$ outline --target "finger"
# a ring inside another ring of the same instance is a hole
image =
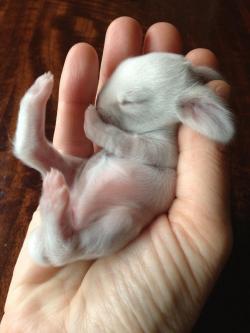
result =
[[[159,22],[152,25],[147,31],[145,36],[143,49],[143,53],[156,52],[165,52],[180,53],[182,48],[182,40],[180,34],[176,28],[172,24],[165,22]]]
[[[212,81],[211,81],[207,84],[215,93],[217,95],[223,99],[223,100],[228,101],[230,97],[231,88],[229,84],[227,82],[220,80],[214,80]]]
[[[100,90],[103,85],[110,76],[119,63],[126,58],[139,55],[141,53],[142,39],[142,30],[139,24],[136,20],[129,17],[120,17],[112,22],[108,28],[106,34],[101,65],[100,72],[100,76],[99,80],[98,91]]]
[[[187,59],[192,62],[193,65],[198,66],[206,66],[211,67],[217,70],[218,70],[219,66],[218,61],[214,53],[207,49],[198,48],[200,49],[195,49],[189,52],[186,56]],[[225,81],[219,80],[216,80],[209,82],[208,85],[216,94],[225,100],[228,100],[230,95],[230,87]]]
[[[135,19],[128,17],[119,17],[112,22],[109,26],[106,33],[104,46],[101,64],[99,81],[97,90],[97,94],[111,75],[117,66],[124,60],[129,57],[140,55],[142,46],[142,30],[140,25]],[[94,151],[101,149],[94,144]]]
[[[191,51],[186,54],[186,58],[191,61],[193,65],[200,66],[206,66],[211,67],[215,69],[218,69],[219,66],[218,61],[214,53],[208,49],[202,48],[198,48]]]
[[[87,157],[92,153],[93,149],[92,143],[85,137],[83,129],[84,115],[84,111],[90,103],[93,103],[96,91],[98,76],[98,58],[95,50],[89,45],[84,43],[80,43],[73,46],[70,50],[66,58],[61,77],[59,91],[59,98],[56,123],[53,142],[58,149],[69,154],[81,157]]]

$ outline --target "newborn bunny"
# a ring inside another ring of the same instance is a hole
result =
[[[177,136],[178,123],[182,123],[216,141],[226,143],[232,138],[234,131],[232,117],[219,98],[214,95],[203,83],[212,79],[220,78],[218,73],[206,67],[193,67],[183,56],[166,53],[151,53],[146,55],[128,59],[120,64],[101,91],[97,99],[96,107],[90,106],[86,109],[84,128],[87,137],[103,149],[87,160],[63,154],[55,149],[45,138],[44,127],[46,104],[53,86],[53,76],[49,73],[40,76],[26,93],[21,102],[14,144],[14,154],[27,165],[39,171],[43,178],[43,187],[40,203],[41,224],[32,233],[29,240],[29,253],[38,264],[58,266],[81,259],[93,259],[111,254],[121,249],[137,236],[156,216],[167,211],[175,196],[176,176],[176,169],[178,157]]]

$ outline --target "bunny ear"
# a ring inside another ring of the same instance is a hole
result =
[[[213,140],[224,143],[230,142],[234,134],[234,127],[232,114],[224,105],[222,101],[207,88],[200,86],[194,87],[180,98],[177,110],[177,117],[182,123],[190,127],[196,131],[208,137]]]

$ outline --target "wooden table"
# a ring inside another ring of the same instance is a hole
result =
[[[56,84],[47,116],[47,134],[50,139],[53,133],[59,79],[65,56],[70,47],[76,42],[83,41],[91,43],[101,56],[106,28],[111,21],[118,16],[127,15],[138,19],[145,30],[153,23],[159,21],[168,21],[175,24],[183,35],[184,43],[184,52],[197,47],[210,48],[217,54],[221,64],[221,70],[233,87],[232,106],[237,116],[238,134],[232,149],[232,211],[235,240],[233,254],[217,285],[205,307],[194,332],[250,332],[250,179],[250,54],[249,34],[250,30],[250,2],[246,0],[210,0],[206,1],[196,0],[187,1],[183,0],[108,1],[102,0],[39,0],[35,1],[1,0],[0,5],[0,318],[2,313],[6,295],[16,259],[24,238],[30,218],[37,204],[41,182],[40,176],[36,172],[22,165],[11,155],[11,143],[15,127],[19,101],[25,90],[38,75],[49,69],[55,74]]]

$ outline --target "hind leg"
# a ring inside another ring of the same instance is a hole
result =
[[[67,179],[71,177],[73,167],[74,170],[82,161],[81,159],[68,156],[59,153],[45,137],[45,117],[46,105],[52,91],[53,85],[53,75],[49,72],[40,76],[28,90],[25,94],[21,101],[20,106],[14,142],[14,155],[24,163],[40,172],[44,177],[51,168],[55,168],[63,172]]]
[[[39,264],[44,265],[61,266],[70,261],[73,253],[78,241],[78,236],[74,231],[72,225],[72,220],[73,218],[70,206],[70,201],[69,190],[64,177],[59,171],[52,169],[46,176],[43,183],[43,192],[40,201],[41,224],[31,235],[29,242],[29,252],[33,259]]]
[[[139,217],[134,214],[129,207],[118,207],[109,210],[106,214],[93,223],[87,228],[82,230],[79,235],[79,252],[78,259],[93,259],[109,255],[114,253],[121,249],[137,236],[143,227],[143,223],[139,219]]]

